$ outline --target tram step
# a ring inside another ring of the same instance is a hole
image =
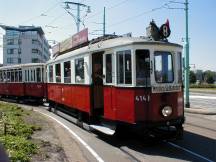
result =
[[[101,132],[108,135],[113,135],[115,132],[115,130],[105,126],[101,125],[90,125],[90,128]]]

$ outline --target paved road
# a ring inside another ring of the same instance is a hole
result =
[[[215,108],[216,110],[216,94],[199,93],[195,92],[191,92],[190,95],[190,99],[191,107],[200,108]]]
[[[216,161],[216,120],[216,116],[214,116],[210,119],[207,117],[202,115],[186,114],[185,135],[184,140],[176,142],[161,142],[147,141],[141,138],[131,136],[130,138],[122,139],[118,139],[111,137],[93,133],[91,133],[80,128],[58,116],[43,109],[38,110],[46,114],[64,125],[68,130],[68,132],[73,131],[77,137],[77,141],[80,145],[80,147],[83,151],[88,161],[98,161],[102,162],[104,161],[111,162],[109,161],[116,162],[120,161],[129,162],[137,162],[144,161],[149,162],[160,161],[164,162],[191,161],[196,161],[211,162]],[[78,138],[82,139],[85,142],[80,142]]]

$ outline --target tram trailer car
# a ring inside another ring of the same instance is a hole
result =
[[[101,40],[95,43],[90,43],[86,46],[58,56],[47,62],[47,82],[48,100],[52,107],[61,107],[61,110],[77,116],[81,120],[88,121],[92,128],[108,134],[112,134],[116,131],[121,130],[122,126],[128,126],[132,128],[138,128],[144,131],[149,130],[150,133],[153,129],[164,128],[168,130],[174,130],[174,134],[178,137],[182,137],[183,129],[184,117],[182,79],[182,46],[177,44],[170,43],[166,41],[156,41],[143,38],[121,37],[117,37],[112,39]]]
[[[5,66],[0,68],[0,96],[3,97],[7,97],[19,99],[24,99],[36,101],[42,103],[43,99],[45,99],[47,95],[47,91],[46,84],[45,79],[46,81],[45,68],[45,64],[41,63],[33,63],[29,64],[23,64],[17,65]]]

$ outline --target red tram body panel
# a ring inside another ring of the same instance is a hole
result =
[[[174,119],[183,116],[183,105],[182,92],[166,93],[160,93],[156,94],[149,91],[151,90],[145,90],[138,88],[129,88],[109,87],[104,87],[104,118],[112,120],[117,120],[129,123],[134,124],[138,122],[159,122]],[[177,108],[173,111],[172,115],[165,119],[160,113],[163,105],[169,105]]]
[[[25,86],[21,83],[0,83],[0,95],[11,96],[19,96],[17,97],[25,96],[24,87]]]
[[[72,108],[75,108],[81,111],[85,112],[90,113],[91,104],[90,99],[90,86],[71,85],[63,84],[49,84],[47,85],[48,93],[48,98],[49,100],[60,104],[65,105]]]
[[[47,92],[46,83],[24,83],[25,87],[24,85],[25,89],[25,96],[30,96],[38,98],[46,98],[47,94]]]

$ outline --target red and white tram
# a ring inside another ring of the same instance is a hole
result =
[[[39,63],[34,63],[30,64],[22,64],[18,65],[6,66],[0,68],[0,96],[3,97],[14,97],[20,99],[38,99],[42,101],[47,96],[46,92],[45,73],[45,64]]]
[[[124,125],[146,129],[152,129],[162,127],[174,127],[178,135],[182,134],[183,130],[184,114],[183,102],[181,52],[182,52],[182,46],[177,44],[170,43],[166,41],[156,41],[143,38],[120,37],[110,39],[106,39],[90,43],[86,46],[66,53],[55,58],[47,62],[47,78],[48,100],[52,106],[58,104],[65,111],[76,114],[81,119],[86,120],[92,124],[92,127],[100,130],[101,126],[114,130],[120,126]]]

